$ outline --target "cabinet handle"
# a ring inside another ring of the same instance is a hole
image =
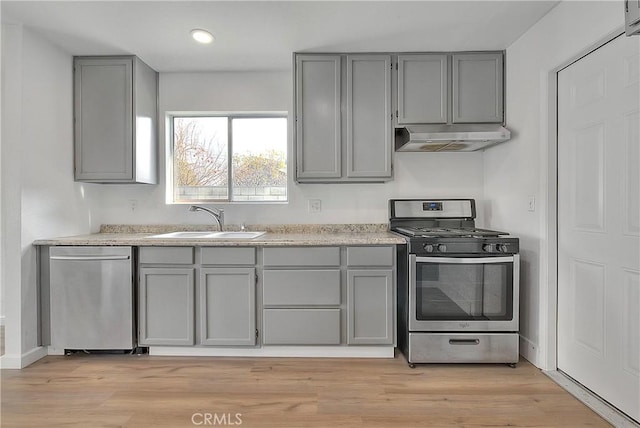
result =
[[[478,345],[480,341],[478,340],[480,339],[450,339],[449,342],[450,345]]]
[[[91,261],[114,260],[129,260],[131,256],[125,255],[106,255],[102,256],[51,256],[49,260],[57,260],[78,261]]]

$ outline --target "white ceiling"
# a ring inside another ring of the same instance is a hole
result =
[[[11,1],[1,0],[2,22],[21,22],[74,55],[136,54],[159,72],[187,71],[284,70],[291,68],[291,52],[335,52],[500,50],[506,48],[559,2],[554,1],[243,1]],[[213,45],[198,45],[190,39],[189,30],[201,27],[212,32],[216,39]]]

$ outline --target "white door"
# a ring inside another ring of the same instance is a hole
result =
[[[638,171],[640,166],[640,55],[640,37],[621,36],[558,72],[558,368],[636,420],[640,420],[640,354],[639,350],[640,336],[640,180]]]

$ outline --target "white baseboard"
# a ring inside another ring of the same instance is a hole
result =
[[[539,357],[538,346],[530,340],[520,334],[519,339],[519,349],[520,355],[537,367],[540,367],[539,362]]]
[[[203,356],[248,357],[299,357],[322,358],[394,358],[394,346],[389,346],[276,346],[265,346],[261,348],[249,348],[245,349],[237,348],[188,347],[175,347],[153,346],[149,348],[149,354],[153,356]]]
[[[44,357],[47,356],[47,347],[37,347],[21,355],[8,355],[6,354],[0,357],[0,369],[21,369],[26,367],[30,365]]]
[[[550,378],[580,401],[614,426],[618,428],[639,428],[640,424],[633,420],[613,406],[605,401],[600,397],[564,373],[558,370],[544,371],[542,372]]]

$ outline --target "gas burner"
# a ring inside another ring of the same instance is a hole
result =
[[[519,243],[517,238],[510,237],[508,233],[500,231],[480,228],[475,227],[475,200],[390,200],[390,229],[407,237],[409,251],[416,254],[443,255],[451,255],[456,254],[463,255],[514,254],[518,252]]]

